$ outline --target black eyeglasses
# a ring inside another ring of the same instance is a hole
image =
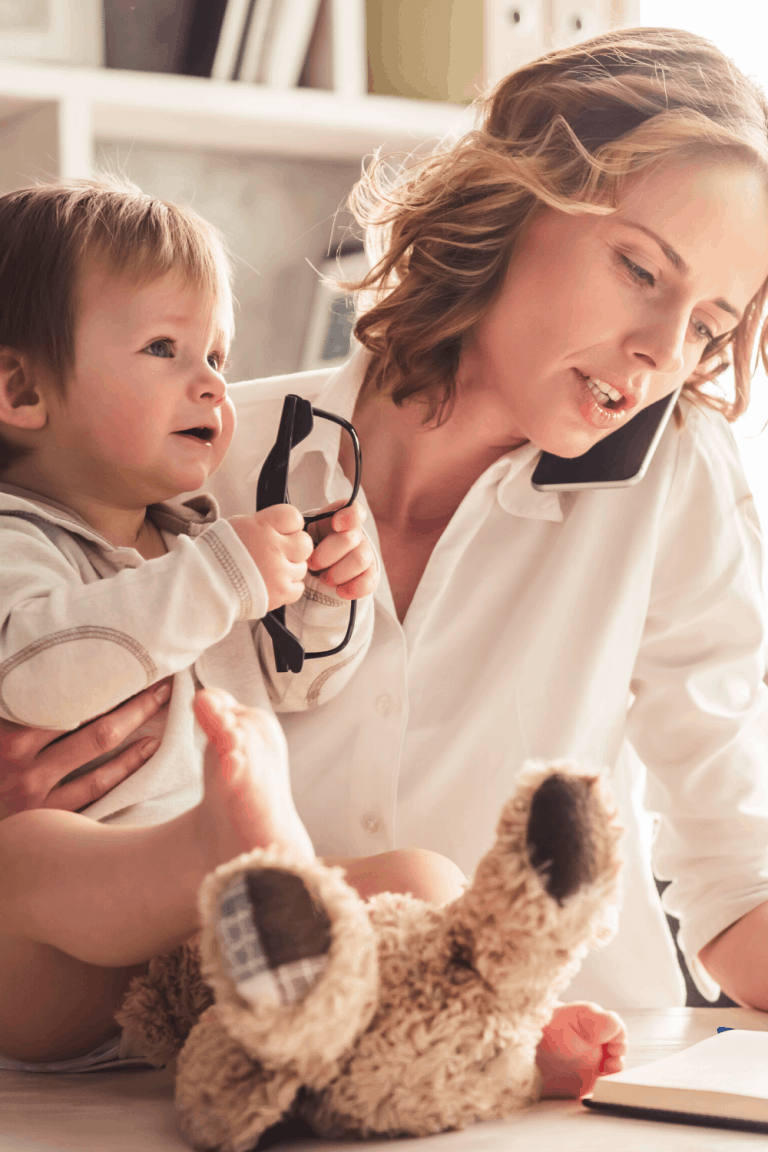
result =
[[[276,441],[261,470],[257,486],[257,511],[276,504],[290,503],[287,485],[290,451],[313,431],[313,416],[329,420],[341,426],[351,437],[355,460],[355,476],[351,496],[343,508],[349,507],[357,497],[361,474],[361,454],[359,442],[355,429],[349,422],[336,415],[313,407],[310,402],[296,395],[291,394],[285,397]],[[301,672],[304,660],[333,655],[343,650],[351,638],[356,616],[356,600],[350,601],[350,614],[346,634],[339,645],[327,651],[306,653],[298,640],[285,625],[285,606],[269,611],[262,621],[272,641],[277,672]],[[305,531],[310,524],[334,516],[341,508],[303,518]]]

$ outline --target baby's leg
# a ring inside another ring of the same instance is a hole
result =
[[[443,905],[460,896],[466,885],[466,877],[451,860],[435,852],[422,849],[397,849],[369,857],[353,859],[337,858],[325,858],[323,863],[340,865],[344,868],[346,881],[365,899],[382,892],[407,893],[432,904]]]
[[[117,1032],[113,1017],[130,979],[153,956],[176,947],[197,930],[197,890],[208,871],[243,851],[277,842],[299,855],[311,853],[311,844],[294,810],[289,787],[285,742],[274,718],[240,707],[223,693],[200,693],[195,708],[212,743],[205,765],[205,794],[201,805],[165,824],[151,827],[103,826],[74,813],[43,809],[21,813],[0,823],[0,1052],[10,1057],[33,1062],[68,1058],[85,1052]]]

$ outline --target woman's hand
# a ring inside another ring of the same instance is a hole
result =
[[[309,573],[333,587],[337,595],[345,599],[359,599],[374,592],[378,583],[378,569],[373,548],[361,528],[368,514],[356,500],[350,507],[341,507],[336,515],[311,526],[310,531],[314,538],[316,546],[308,561]],[[323,510],[328,511],[344,503],[340,501]]]
[[[167,683],[161,683],[131,699],[119,707],[60,739],[61,734],[45,729],[31,729],[0,720],[0,819],[29,809],[52,808],[76,811],[98,800],[144,764],[158,747],[158,739],[146,738],[135,742],[110,761],[63,785],[59,782],[76,768],[117,747],[133,732],[158,712],[170,698],[171,686]]]

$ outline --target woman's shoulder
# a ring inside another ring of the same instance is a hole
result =
[[[681,402],[682,425],[679,429],[678,470],[684,472],[692,479],[698,475],[703,480],[708,477],[720,483],[727,482],[739,489],[747,487],[740,450],[732,427],[720,411],[709,405],[683,398]]]

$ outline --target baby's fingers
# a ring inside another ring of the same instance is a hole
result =
[[[314,544],[309,534],[302,530],[283,537],[283,553],[289,562],[306,565],[314,549]]]

